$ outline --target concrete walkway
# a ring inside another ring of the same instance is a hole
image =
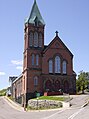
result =
[[[13,101],[6,96],[4,98],[9,105],[15,109],[19,111],[24,111],[24,108],[19,104]]]
[[[89,101],[89,94],[84,94],[80,95],[73,95],[69,96],[74,98],[70,101],[70,104],[73,106],[70,106],[74,108],[77,107],[81,107]]]
[[[79,108],[84,106],[84,104],[85,106],[88,101],[89,103],[89,94],[86,94],[82,95],[70,95],[70,98],[74,98],[72,100],[66,103],[64,101],[64,107],[60,109],[65,109],[66,108],[67,109],[71,103],[71,106],[72,104],[71,108]],[[8,104],[14,108],[15,109],[19,111],[24,111],[24,110],[23,106],[22,108],[20,104],[19,106],[19,104],[14,102],[11,100],[6,96],[4,98],[8,103]],[[68,105],[68,103],[69,103],[69,104]],[[59,109],[58,108],[58,110],[59,110]]]

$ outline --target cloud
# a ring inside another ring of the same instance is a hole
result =
[[[22,65],[23,63],[23,61],[21,60],[11,60],[11,63],[15,65]]]
[[[5,72],[0,72],[0,76],[4,76],[5,74]]]
[[[23,67],[22,66],[18,66],[15,68],[21,71],[23,71]]]
[[[11,60],[11,64],[14,65],[14,66],[16,69],[21,71],[22,73],[23,69],[23,61],[21,60]]]

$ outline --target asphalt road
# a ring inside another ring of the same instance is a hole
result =
[[[56,110],[52,111],[54,110],[46,111],[48,110],[44,111],[32,111],[34,112],[28,111],[30,112],[19,111],[15,109],[11,106],[9,104],[4,97],[0,97],[0,119],[83,119],[81,118],[85,119],[89,119],[89,106],[83,107],[85,108],[77,107],[73,107],[66,109]],[[82,98],[81,96],[82,101],[86,99],[84,97]],[[78,101],[79,99],[79,98],[78,96]],[[76,100],[77,102],[77,97]]]

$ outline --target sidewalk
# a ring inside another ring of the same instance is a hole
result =
[[[21,105],[13,101],[6,96],[4,98],[9,105],[13,108],[19,111],[24,111],[24,109],[25,108],[21,107]]]
[[[70,97],[74,98],[70,101],[66,103],[64,101],[64,105],[63,108],[54,109],[44,110],[34,110],[36,111],[48,111],[52,110],[50,111],[55,110],[64,110],[69,108],[79,108],[83,107],[87,105],[89,101],[89,95],[88,94],[84,95],[86,94],[82,95],[70,95]],[[19,111],[24,111],[24,109],[25,108],[21,107],[21,105],[15,102],[14,102],[6,96],[4,98],[9,105],[13,108]],[[28,110],[28,112],[33,111],[33,110]],[[71,104],[72,106],[71,107],[68,105]],[[68,103],[69,103],[69,104],[68,104]]]
[[[13,108],[19,111],[24,111],[24,109],[25,108],[21,107],[21,105],[13,101],[6,96],[4,98],[7,103]],[[49,110],[45,109],[47,110],[28,110],[28,112],[34,112],[45,111],[49,111],[52,110],[50,111],[59,110],[64,110],[68,108],[69,108],[69,106],[65,106],[68,104],[64,104],[66,105],[62,108],[52,109],[47,109]]]
[[[83,104],[84,106],[87,102],[88,104],[89,99],[89,95],[87,94],[83,94],[85,95],[69,95],[74,98],[70,101],[70,103],[72,106],[70,107],[74,108],[79,107],[83,107]]]

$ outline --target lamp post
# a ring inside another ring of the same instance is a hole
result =
[[[37,111],[38,109],[38,104],[39,106],[38,101],[39,98],[37,96]]]

